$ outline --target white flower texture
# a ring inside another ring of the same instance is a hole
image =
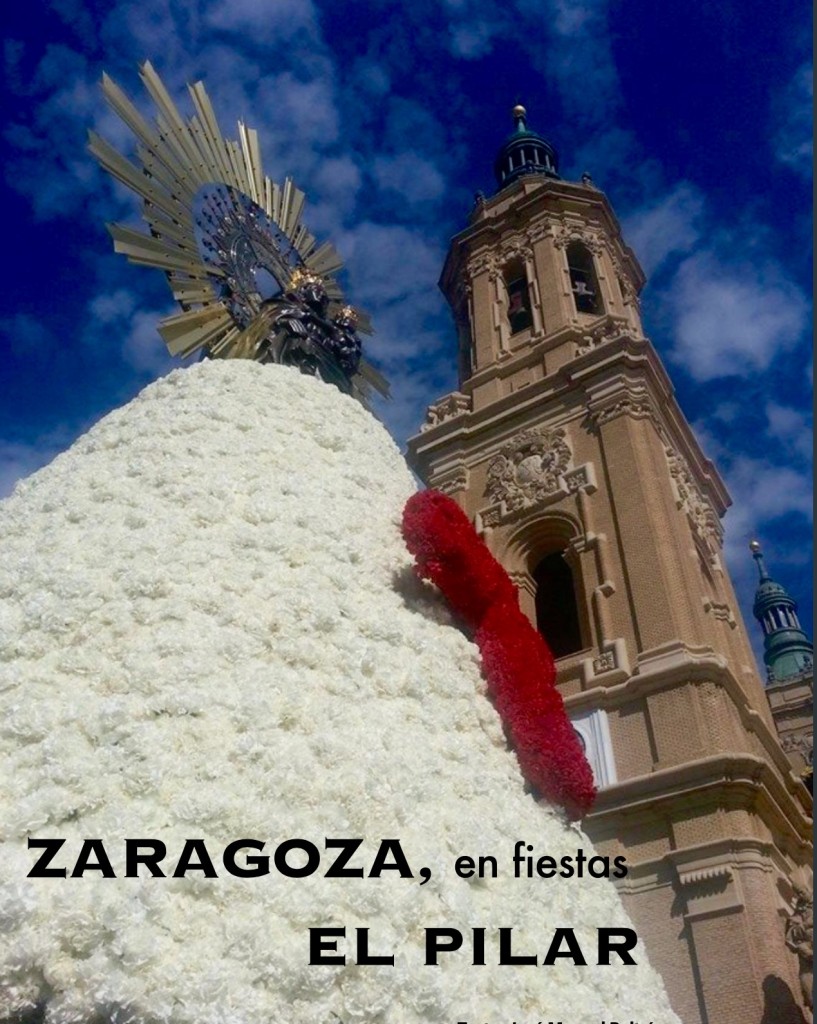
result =
[[[630,925],[611,882],[512,878],[513,843],[520,838],[554,858],[593,848],[555,809],[539,806],[529,797],[481,678],[476,650],[453,625],[437,596],[414,580],[398,528],[402,507],[415,485],[384,429],[353,400],[295,370],[246,362],[205,362],[162,379],[98,425],[0,506],[0,853],[0,1018],[43,1002],[49,1024],[106,1020],[144,1024],[450,1024],[458,1020],[600,1020],[615,1009],[632,1019],[679,1024],[639,944],[636,967],[595,966],[596,928]],[[242,880],[225,874],[219,857],[226,843],[245,837],[264,840],[267,854],[287,838],[308,838],[323,851],[325,837],[364,837],[355,863],[368,867],[382,838],[399,838],[413,870],[432,868],[426,886],[387,871],[381,879],[267,876]],[[167,847],[169,874],[186,838],[204,838],[220,877],[124,878],[124,838],[159,838]],[[28,836],[64,838],[69,873],[84,837],[102,838],[119,877],[29,879]],[[309,927],[369,927],[372,953],[395,952],[395,966],[356,966],[352,940],[346,966],[309,966]],[[574,927],[590,966],[497,967],[495,929],[511,926],[520,951],[545,955],[554,927]],[[440,968],[423,965],[426,927],[458,927],[467,937],[462,951],[442,956]],[[499,878],[471,881],[454,876],[453,863],[461,854],[497,856]],[[487,966],[472,966],[468,945],[472,927],[485,927]]]

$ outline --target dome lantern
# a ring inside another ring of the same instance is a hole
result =
[[[543,136],[527,127],[527,113],[525,107],[516,104],[512,111],[515,127],[499,151],[494,164],[494,172],[499,188],[503,188],[522,175],[531,174],[542,174],[551,178],[558,178],[558,155],[555,149]]]

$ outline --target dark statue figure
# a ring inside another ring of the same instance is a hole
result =
[[[351,379],[358,370],[361,356],[361,342],[356,333],[357,317],[352,307],[345,306],[331,316],[329,310],[330,301],[321,278],[307,271],[296,270],[287,290],[281,294],[265,301],[262,306],[268,328],[267,334],[259,349],[259,360],[298,366],[302,372],[317,376],[348,394],[351,390]]]

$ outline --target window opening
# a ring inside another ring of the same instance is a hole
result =
[[[547,642],[555,658],[560,658],[583,649],[575,586],[571,570],[562,553],[558,550],[543,557],[532,574],[536,587],[536,612],[537,628]]]
[[[532,326],[532,316],[529,289],[524,266],[520,260],[514,260],[505,270],[504,276],[508,299],[507,313],[511,334],[515,334]]]
[[[578,312],[600,316],[603,312],[599,288],[592,255],[586,247],[580,243],[574,242],[567,247],[567,259],[571,284],[575,305]]]

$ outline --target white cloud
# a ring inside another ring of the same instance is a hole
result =
[[[357,165],[351,157],[345,155],[340,157],[328,157],[318,164],[311,178],[311,182],[317,189],[324,203],[331,205],[336,218],[340,218],[354,209],[362,183],[362,175]]]
[[[49,46],[32,75],[23,80],[12,74],[11,83],[14,94],[28,98],[19,108],[28,112],[25,121],[11,122],[3,134],[15,152],[8,159],[4,167],[7,183],[30,200],[35,220],[47,220],[60,217],[83,216],[87,221],[103,223],[116,217],[134,203],[122,203],[123,187],[113,185],[86,150],[87,130],[92,126],[128,155],[133,146],[133,137],[127,128],[104,103],[98,81],[98,69],[82,54],[65,46]],[[146,106],[137,94],[137,106]]]
[[[750,264],[724,266],[711,251],[692,255],[683,263],[675,276],[668,302],[673,318],[674,347],[670,356],[700,382],[726,376],[746,377],[768,368],[776,355],[793,347],[800,341],[807,326],[808,304],[803,294],[774,267]]]
[[[412,230],[398,225],[363,222],[338,239],[338,247],[348,260],[349,274],[353,278],[355,297],[359,296],[362,302],[383,305],[410,297],[422,303],[427,292],[436,290],[436,283],[443,261],[443,251],[429,241],[426,233],[421,230]]]
[[[703,198],[695,187],[682,181],[670,192],[648,206],[632,213],[624,220],[623,233],[628,243],[634,250],[647,275],[656,271],[672,253],[688,253],[701,236],[701,222],[704,210]]]
[[[809,475],[788,466],[775,464],[769,461],[739,455],[726,472],[726,482],[735,503],[729,513],[729,528],[748,541],[762,524],[774,522],[784,516],[794,513],[811,521],[813,513],[812,490]]]
[[[451,39],[451,51],[455,56],[473,60],[490,52],[494,38],[498,33],[498,26],[485,21],[478,20],[474,21],[469,20],[456,25],[452,25],[450,29]]]
[[[105,62],[107,70],[118,80],[142,112],[152,119],[155,113],[136,75],[137,65],[149,54],[184,116],[192,110],[185,85],[204,77],[226,135],[233,138],[238,117],[258,128],[273,177],[303,176],[338,138],[340,121],[334,94],[334,68],[319,37],[312,5],[306,0],[276,0],[264,3],[251,0],[208,4],[198,0],[169,6],[165,0],[146,0],[138,6],[124,3],[113,5],[97,28],[102,49],[117,56]],[[85,151],[86,129],[92,126],[129,156],[134,148],[129,130],[107,109],[98,86],[99,69],[84,54],[67,46],[48,46],[33,75],[23,76],[19,70],[32,55],[21,42],[11,46],[7,62],[12,90],[35,99],[31,121],[10,124],[5,133],[20,154],[6,165],[7,182],[29,197],[38,219],[76,215],[81,209],[90,219],[111,219],[113,187]],[[269,76],[245,50],[248,32],[268,42],[269,59],[280,50],[285,58],[269,61],[281,73]]]
[[[516,0],[516,9],[522,21],[515,23],[515,35],[543,74],[556,86],[564,112],[581,126],[609,127],[621,104],[621,88],[611,46],[607,0]]]
[[[373,173],[378,185],[382,190],[396,192],[409,204],[420,204],[440,200],[445,190],[445,181],[442,175],[431,162],[411,152],[404,152],[393,156],[379,156],[374,160]]]
[[[315,31],[316,11],[310,0],[230,0],[229,4],[220,0],[216,1],[205,6],[204,23],[215,28],[237,33],[250,33],[255,40],[287,39],[301,30]]]
[[[555,26],[560,35],[567,37],[574,36],[585,36],[595,20],[601,16],[606,17],[607,4],[605,0],[587,0],[583,2],[579,0],[553,0],[551,5],[555,18]]]
[[[115,292],[102,294],[93,299],[89,305],[89,313],[102,324],[108,324],[125,318],[131,315],[137,305],[137,296],[132,292],[125,289],[117,289]]]
[[[773,146],[777,158],[807,178],[811,177],[813,158],[813,67],[809,62],[799,68],[775,104],[774,120],[777,126]]]
[[[417,434],[424,419],[427,406],[455,388],[456,381],[453,370],[449,377],[440,377],[435,374],[420,371],[398,378],[392,373],[393,396],[390,401],[381,405],[378,411],[381,418],[398,444],[405,448],[405,443],[408,438]]]
[[[121,351],[124,359],[135,370],[153,377],[169,372],[177,366],[177,361],[171,358],[157,329],[158,321],[170,311],[159,312],[151,310],[136,313],[130,320],[128,332],[122,344]],[[171,312],[178,312],[175,308]]]
[[[771,401],[766,404],[766,414],[768,422],[768,432],[780,445],[784,452],[793,453],[807,460],[811,460],[812,454],[813,432],[811,418],[806,412]]]
[[[178,307],[169,306],[161,310],[150,309],[139,310],[140,298],[137,293],[124,289],[118,289],[112,292],[100,294],[90,302],[88,307],[90,318],[85,335],[85,343],[94,347],[118,343],[122,358],[131,368],[141,375],[155,377],[168,372],[177,364],[169,355],[163,340],[158,332],[158,323],[165,316],[178,312]]]
[[[263,80],[257,94],[258,110],[264,110],[266,123],[283,136],[294,141],[304,142],[324,147],[338,137],[340,120],[334,97],[332,81],[322,77],[303,81],[288,71],[274,77]]]

